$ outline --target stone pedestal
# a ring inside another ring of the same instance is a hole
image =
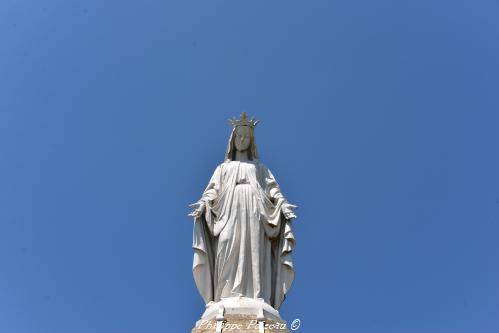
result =
[[[192,333],[283,333],[289,333],[287,323],[280,317],[279,312],[266,303],[261,299],[252,299],[244,297],[235,297],[231,298],[225,298],[216,303],[212,302],[206,305],[206,309],[203,315],[193,328]]]

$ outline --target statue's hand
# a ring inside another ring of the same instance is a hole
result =
[[[296,216],[293,210],[294,209],[298,206],[287,203],[284,203],[282,207],[282,211],[286,219],[290,220],[291,219],[296,218]]]
[[[197,218],[201,216],[204,212],[205,208],[205,203],[202,201],[200,201],[193,204],[189,205],[193,210],[189,215],[190,216]]]

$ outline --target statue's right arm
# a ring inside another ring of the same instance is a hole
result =
[[[220,164],[214,172],[206,188],[203,193],[202,197],[195,203],[188,205],[194,210],[188,215],[195,217],[195,218],[200,217],[206,210],[206,206],[211,207],[212,202],[217,198],[220,187],[221,181],[221,170],[222,166]]]

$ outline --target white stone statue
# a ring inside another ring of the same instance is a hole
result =
[[[293,281],[294,272],[291,254],[295,246],[295,240],[291,228],[291,220],[296,217],[292,209],[297,207],[287,202],[270,170],[259,161],[253,132],[258,121],[248,119],[246,113],[242,112],[240,120],[232,119],[233,128],[228,144],[224,162],[217,167],[200,200],[191,205],[193,211],[190,215],[194,217],[193,246],[194,250],[193,273],[197,287],[207,306],[227,299],[242,298],[262,301],[276,309],[280,307]]]

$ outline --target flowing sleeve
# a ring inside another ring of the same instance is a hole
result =
[[[277,309],[280,307],[290,289],[293,282],[295,273],[293,264],[292,253],[295,247],[296,243],[292,230],[292,220],[287,220],[282,213],[283,205],[289,205],[271,171],[266,167],[262,165],[261,173],[262,181],[265,193],[272,204],[274,212],[269,215],[269,223],[275,226],[268,234],[272,236],[275,240],[273,249],[276,262],[275,275],[275,284],[273,287],[272,306]]]
[[[197,203],[203,203],[205,206],[205,213],[194,219],[193,236],[193,246],[194,254],[192,271],[194,279],[199,292],[206,304],[213,300],[214,295],[213,280],[214,258],[214,245],[213,232],[214,216],[212,208],[213,202],[218,196],[221,184],[221,171],[222,167],[220,164],[216,169],[207,186],[201,198]]]
[[[197,203],[201,203],[205,205],[204,219],[210,232],[213,233],[214,219],[216,217],[215,211],[213,208],[214,202],[218,197],[219,193],[221,189],[222,179],[222,165],[217,166],[210,180],[201,197]]]
[[[284,211],[282,209],[291,209],[288,202],[282,193],[280,187],[271,171],[265,166],[262,166],[261,173],[262,181],[265,193],[267,197],[274,204],[275,208],[279,210],[279,213]]]
[[[201,200],[211,201],[215,199],[218,191],[220,190],[221,180],[221,173],[222,165],[219,165],[215,170],[206,188],[203,193]]]
[[[277,182],[274,176],[270,170],[266,167],[264,167],[265,185],[265,192],[274,203],[285,200],[283,195]]]

